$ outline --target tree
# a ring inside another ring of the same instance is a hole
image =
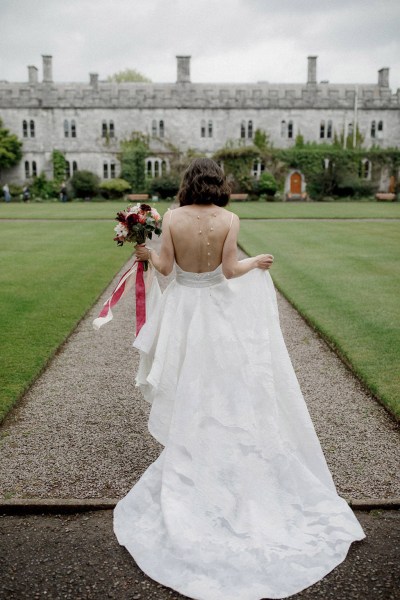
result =
[[[15,134],[11,134],[9,130],[3,127],[3,123],[0,118],[0,168],[10,168],[19,162],[22,157],[22,143]]]
[[[134,133],[131,139],[122,142],[121,145],[120,159],[121,167],[121,178],[125,179],[132,187],[133,192],[138,193],[143,192],[145,189],[146,180],[145,173],[145,159],[149,152],[148,142],[146,137],[139,133]]]
[[[99,182],[99,177],[95,174],[89,171],[85,170],[75,172],[70,181],[72,187],[74,191],[76,197],[84,198],[89,197],[95,196],[98,190]]]
[[[128,68],[124,70],[117,72],[112,75],[108,76],[107,81],[112,82],[120,83],[129,82],[136,82],[151,83],[151,80],[145,76],[135,69],[130,69]]]

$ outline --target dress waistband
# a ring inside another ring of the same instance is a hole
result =
[[[184,271],[176,264],[176,280],[178,284],[189,287],[210,287],[222,283],[225,279],[225,278],[222,272],[222,265],[218,266],[214,271],[209,272],[197,273]]]

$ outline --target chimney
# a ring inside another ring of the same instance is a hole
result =
[[[89,74],[90,78],[90,84],[96,92],[98,89],[99,76],[98,73],[91,73]]]
[[[50,55],[42,55],[43,65],[43,82],[45,83],[49,83],[53,81],[52,74],[52,56]]]
[[[308,56],[308,71],[307,84],[316,84],[317,82],[317,56]]]
[[[177,83],[190,83],[190,62],[191,56],[176,56],[177,60]]]
[[[378,85],[381,87],[389,87],[389,68],[381,68],[378,72]]]
[[[33,65],[29,66],[28,67],[28,80],[29,84],[37,84],[38,82],[38,70],[36,66],[31,66]]]

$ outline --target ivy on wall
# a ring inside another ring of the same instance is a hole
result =
[[[66,160],[64,155],[60,150],[54,149],[51,156],[51,160],[53,165],[53,180],[58,184],[65,180],[66,174]]]

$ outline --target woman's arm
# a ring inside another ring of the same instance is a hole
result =
[[[253,269],[258,268],[266,270],[272,265],[274,259],[272,255],[268,254],[264,254],[238,261],[237,258],[237,242],[240,225],[239,218],[235,215],[234,215],[232,224],[224,244],[222,258],[222,267],[224,276],[229,279],[241,276]]]
[[[145,246],[136,246],[136,258],[140,261],[150,260],[154,267],[163,275],[169,275],[173,269],[174,261],[174,248],[170,228],[171,214],[169,218],[165,218],[163,221],[160,256],[154,250]]]

